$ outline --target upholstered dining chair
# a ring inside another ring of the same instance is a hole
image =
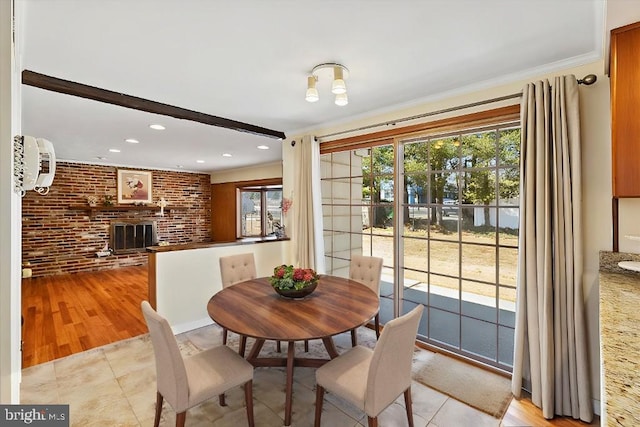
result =
[[[175,337],[167,321],[155,311],[147,301],[143,301],[140,305],[149,330],[154,351],[156,366],[157,394],[154,427],[158,427],[161,415],[163,400],[166,399],[176,412],[176,427],[182,427],[185,423],[187,410],[217,395],[221,406],[226,406],[224,392],[234,387],[243,385],[248,423],[250,427],[254,425],[252,388],[253,366],[226,346],[215,347],[185,358],[181,354]]]
[[[255,261],[253,253],[242,253],[244,254],[232,255],[219,258],[221,275],[222,287],[225,288],[244,281],[256,278],[257,276]],[[239,345],[239,354],[244,357],[247,337],[241,335]],[[223,328],[222,336],[224,345],[226,345],[228,333],[227,329]],[[281,343],[277,340],[277,351],[281,353]]]
[[[219,262],[221,275],[222,287],[226,288],[242,281],[253,279],[257,277],[255,262],[253,253],[242,253],[244,254],[232,255],[219,258]],[[239,349],[239,354],[244,356],[246,345],[246,336],[240,336]],[[226,345],[228,332],[223,326],[222,336],[224,345]]]
[[[379,296],[380,291],[381,271],[382,271],[383,259],[378,257],[356,255],[352,255],[349,268],[349,278],[359,282],[367,286]],[[380,335],[380,328],[379,313],[375,314],[374,321],[376,336],[378,339]],[[352,345],[354,348],[357,344],[357,338],[356,329],[351,329],[351,335]]]
[[[424,307],[419,305],[408,313],[387,323],[384,328],[374,350],[361,346],[356,346],[316,370],[316,403],[314,427],[320,427],[321,416],[325,390],[335,394],[355,405],[366,413],[369,427],[378,427],[377,416],[404,392],[405,407],[409,426],[413,427],[411,392],[411,367],[415,341],[419,323]]]
[[[242,254],[232,255],[219,258],[220,269],[221,273],[222,287],[225,288],[246,280],[253,279],[257,277],[255,262],[253,253],[244,253]]]

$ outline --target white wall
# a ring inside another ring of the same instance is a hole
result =
[[[242,168],[231,169],[212,173],[211,176],[211,184],[230,182],[274,178],[278,178],[282,177],[282,162],[277,162],[266,164]]]
[[[600,374],[599,295],[599,251],[612,249],[612,218],[611,214],[612,196],[610,112],[609,80],[607,76],[598,73],[598,82],[591,87],[580,89],[582,152],[583,192],[583,221],[584,255],[583,287],[589,344],[590,369],[592,384],[592,398],[599,401]],[[601,409],[597,407],[593,409],[599,414]]]
[[[207,312],[206,303],[211,297],[222,288],[219,264],[219,257],[244,253],[253,253],[258,277],[272,276],[274,267],[286,263],[290,263],[287,257],[289,241],[275,241],[271,242],[244,244],[225,244],[195,249],[181,250],[156,253],[156,306],[158,313],[165,317],[176,334],[213,323]]]
[[[598,82],[591,86],[580,86],[581,128],[583,151],[583,221],[585,237],[584,244],[584,267],[583,284],[589,343],[589,350],[594,408],[599,412],[600,385],[598,287],[599,250],[611,250],[612,241],[611,204],[611,161],[609,87],[609,79],[604,74],[604,60],[544,75],[531,76],[527,79],[480,90],[472,93],[453,96],[391,112],[386,112],[349,123],[319,128],[306,133],[317,136],[434,111],[499,97],[520,92],[526,83],[545,78],[553,79],[557,75],[574,74],[579,79],[588,74],[597,74]],[[283,177],[285,188],[292,179],[291,148],[288,143],[283,145]],[[453,116],[520,102],[516,99],[486,106],[471,108],[444,115],[433,116],[424,121],[431,121]],[[633,215],[625,205],[622,215],[625,226]],[[384,130],[385,126],[367,131],[370,132]],[[414,120],[397,126],[403,126],[416,123]],[[344,136],[352,136],[357,133],[351,133]]]
[[[13,12],[12,8],[13,2],[0,0],[0,95],[0,178],[0,403],[19,403],[19,386],[21,375],[20,330],[21,314],[21,284],[20,280],[21,248],[20,223],[21,199],[13,190],[13,136],[20,133],[19,77],[12,42]]]

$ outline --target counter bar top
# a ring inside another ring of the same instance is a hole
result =
[[[206,248],[215,247],[234,246],[261,243],[284,241],[291,240],[287,237],[283,238],[267,237],[262,238],[247,238],[229,242],[213,242],[191,243],[168,245],[164,246],[162,245],[150,246],[146,248],[146,251],[152,253],[157,253],[177,251]]]

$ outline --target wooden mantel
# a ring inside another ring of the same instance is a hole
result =
[[[152,211],[159,212],[161,208],[157,206],[145,205],[122,205],[100,206],[76,205],[69,206],[69,210],[81,210],[89,213],[92,218],[96,212],[107,211]],[[164,213],[169,213],[172,211],[189,209],[188,207],[180,206],[168,206],[164,208]]]

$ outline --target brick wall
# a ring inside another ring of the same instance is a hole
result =
[[[145,265],[147,261],[146,251],[98,258],[95,253],[109,243],[109,230],[111,222],[119,220],[152,220],[157,222],[158,239],[172,244],[211,241],[211,190],[210,175],[152,170],[152,194],[154,202],[164,196],[170,207],[185,207],[189,209],[171,211],[162,218],[157,211],[97,211],[92,215],[88,211],[70,208],[70,206],[88,206],[86,199],[88,195],[100,196],[100,205],[105,194],[112,195],[116,204],[116,167],[58,162],[54,181],[49,193],[43,196],[29,190],[22,200],[22,251],[23,263],[29,262],[34,277],[40,276],[115,268],[134,265]]]

